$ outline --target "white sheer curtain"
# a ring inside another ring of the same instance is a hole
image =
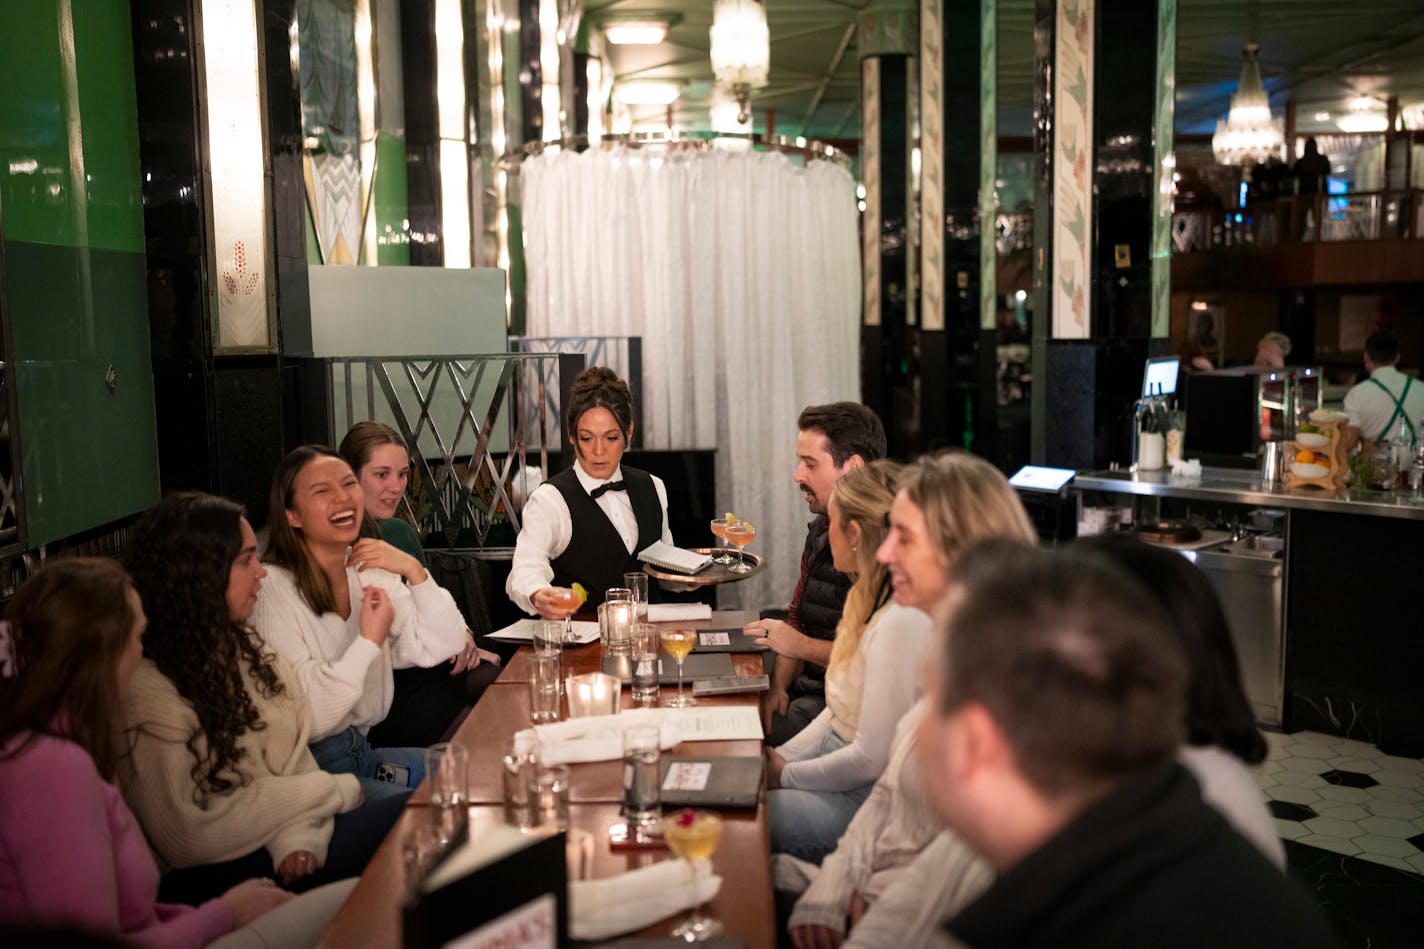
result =
[[[643,444],[650,449],[716,448],[717,510],[732,510],[759,526],[751,549],[769,558],[765,575],[723,589],[722,605],[773,606],[790,600],[809,514],[794,484],[796,418],[805,405],[859,397],[860,263],[853,180],[846,170],[824,161],[801,167],[780,153],[672,152],[645,147],[546,154],[523,162],[523,225],[528,274],[528,335],[625,335],[643,338]],[[708,532],[675,540],[686,547],[714,542]]]

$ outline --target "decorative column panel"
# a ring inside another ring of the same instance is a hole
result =
[[[1151,266],[1152,297],[1151,336],[1154,340],[1165,340],[1169,337],[1170,311],[1171,227],[1174,207],[1173,194],[1176,164],[1174,146],[1175,92],[1175,68],[1177,0],[1159,0],[1157,31],[1156,93],[1153,148],[1154,156],[1154,176]]]
[[[907,3],[882,3],[859,15],[858,44],[862,59],[864,131],[862,153],[866,208],[863,226],[865,304],[862,337],[862,398],[884,421],[892,455],[909,456],[920,449],[920,416],[914,364],[918,347],[908,324],[908,303],[912,279],[907,247],[910,187],[910,70],[917,67],[909,52],[914,48],[916,9]]]
[[[1054,44],[1054,197],[1052,216],[1056,250],[1055,279],[1052,290],[1052,335],[1058,339],[1085,339],[1090,337],[1091,245],[1093,203],[1091,189],[1093,112],[1094,46],[1093,14],[1095,0],[1058,0]]]
[[[994,340],[990,339],[986,354],[981,341],[984,269],[983,242],[986,231],[990,242],[988,297],[993,301],[993,183],[996,134],[992,76],[994,71],[994,0],[923,0],[921,31],[923,212],[925,248],[937,241],[943,250],[922,256],[925,303],[920,336],[919,384],[922,449],[950,445],[987,452],[996,427],[996,398],[991,371],[987,392],[983,386],[980,362],[986,355],[993,367]],[[991,210],[984,214],[986,172]],[[938,203],[930,197],[935,188],[943,194]],[[989,153],[984,155],[986,115]]]
[[[443,262],[441,220],[439,111],[436,73],[437,47],[434,0],[403,0],[400,9],[400,26],[403,50],[401,61],[403,106],[405,118],[407,190],[410,227],[409,260],[414,266],[441,266]]]
[[[1052,106],[1036,117],[1036,142],[1042,145],[1039,183],[1051,187],[1051,197],[1036,207],[1036,218],[1047,215],[1053,224],[1047,236],[1035,221],[1035,303],[1047,302],[1049,310],[1035,312],[1034,460],[1075,468],[1103,467],[1130,459],[1130,408],[1140,392],[1143,361],[1151,350],[1156,302],[1165,291],[1166,271],[1152,257],[1160,237],[1163,160],[1170,162],[1171,141],[1158,142],[1158,128],[1171,122],[1161,105],[1164,96],[1170,104],[1173,69],[1159,54],[1175,42],[1174,10],[1158,8],[1171,0],[1043,0],[1036,6],[1037,107]],[[1052,38],[1042,30],[1050,6],[1052,10]],[[1042,88],[1052,78],[1051,96]]]

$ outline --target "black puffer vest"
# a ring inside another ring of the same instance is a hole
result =
[[[850,577],[836,570],[833,566],[828,534],[829,520],[823,514],[810,522],[803,557],[807,571],[806,580],[798,606],[797,617],[803,634],[825,641],[833,641],[847,595],[852,585]],[[801,675],[795,683],[800,692],[820,693],[824,691],[825,667],[806,661]]]

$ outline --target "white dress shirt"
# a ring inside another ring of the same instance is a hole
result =
[[[1350,424],[1360,429],[1363,437],[1376,442],[1381,435],[1381,431],[1395,413],[1395,401],[1404,389],[1407,376],[1391,365],[1377,368],[1371,373],[1371,379],[1379,381],[1392,394],[1393,399],[1371,381],[1362,382],[1349,389],[1344,400],[1344,409],[1350,416]],[[1404,400],[1405,416],[1411,431],[1415,430],[1424,414],[1424,380],[1414,378]],[[1382,434],[1393,439],[1397,432],[1399,421],[1396,417],[1388,432]]]
[[[531,615],[538,615],[531,602],[534,592],[552,585],[554,570],[551,563],[567,549],[572,539],[572,520],[567,504],[558,489],[553,484],[543,483],[531,494],[522,512],[523,523],[517,539],[510,574],[506,583],[506,593],[514,604]],[[638,528],[631,501],[626,491],[610,491],[595,500],[623,540],[628,553],[633,553],[638,539]],[[651,476],[662,513],[662,540],[670,545],[673,541],[668,522],[666,488],[661,478]],[[580,484],[588,494],[605,482],[588,475],[576,459],[573,469]],[[609,481],[620,481],[622,477],[621,464]]]

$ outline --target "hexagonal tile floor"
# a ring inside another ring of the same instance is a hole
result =
[[[1266,733],[1271,755],[1256,771],[1257,783],[1267,798],[1281,837],[1299,844],[1424,876],[1424,759],[1408,759],[1385,755],[1371,744],[1305,731],[1292,734]]]

